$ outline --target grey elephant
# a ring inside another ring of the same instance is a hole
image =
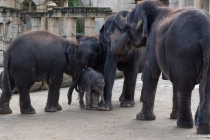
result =
[[[120,97],[120,102],[121,100],[120,106],[123,107],[131,107],[135,106],[134,97],[136,82],[137,75],[143,71],[145,60],[146,48],[141,48],[137,49],[133,47],[132,46],[128,39],[124,39],[124,41],[118,42],[118,40],[123,34],[123,30],[120,29],[114,20],[116,16],[115,14],[107,19],[105,23],[100,30],[99,38],[99,42],[105,49],[107,53],[104,68],[104,73],[103,73],[105,81],[104,96],[105,101],[105,105],[103,104],[99,104],[99,109],[102,110],[112,110],[113,108],[111,100],[112,94],[112,90],[114,83],[116,72],[116,68],[124,73],[124,81],[122,93]],[[113,46],[121,46],[121,48],[125,48],[123,53],[121,55],[118,49]],[[118,13],[120,13],[126,16],[129,12],[127,11],[122,11]]]
[[[191,94],[196,84],[199,84],[200,101],[195,116],[195,124],[197,127],[197,133],[206,134],[210,134],[210,86],[207,85],[210,83],[210,71],[209,67],[210,53],[210,18],[208,14],[203,11],[190,8],[187,8],[178,10],[166,7],[161,4],[161,2],[151,0],[153,1],[144,1],[126,16],[118,15],[122,20],[115,21],[120,25],[121,30],[125,31],[118,41],[120,42],[129,38],[130,42],[136,47],[146,46],[146,60],[143,72],[143,86],[142,90],[143,98],[143,107],[141,111],[137,116],[137,119],[142,120],[154,120],[155,116],[153,112],[155,95],[160,74],[162,72],[165,78],[169,79],[173,84],[174,88],[177,92],[177,97],[178,117],[177,126],[187,128],[193,128],[193,120],[191,110]],[[115,45],[118,50],[124,49]]]
[[[80,106],[81,108],[85,107],[84,100],[83,101],[84,92],[86,92],[86,109],[88,109],[88,110],[93,108],[97,108],[98,106],[99,100],[98,95],[102,96],[101,97],[101,101],[104,105],[105,104],[103,92],[105,84],[103,76],[98,72],[97,72],[91,68],[87,67],[82,71],[78,84],[79,85],[75,88],[76,90],[79,94],[79,100]]]
[[[11,92],[16,86],[20,95],[20,112],[23,114],[31,114],[35,113],[35,109],[32,107],[30,98],[29,93],[30,88],[35,82],[42,81],[46,81],[49,87],[48,93],[48,97],[45,109],[46,112],[55,112],[62,109],[58,102],[59,98],[59,92],[60,88],[63,78],[63,73],[73,76],[73,80],[71,85],[74,87],[76,86],[81,72],[84,67],[83,48],[59,36],[53,34],[47,31],[40,30],[38,31],[32,31],[21,35],[14,40],[10,45],[5,55],[4,60],[3,88],[3,91],[0,100],[0,114],[6,114],[13,113],[9,106],[10,101],[12,93]]]

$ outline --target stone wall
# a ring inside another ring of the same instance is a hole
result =
[[[135,0],[83,0],[85,3],[84,4],[97,7],[110,7],[112,9],[113,13],[114,13],[118,12],[122,10],[126,10],[130,11],[135,8],[136,4],[135,5]],[[95,32],[98,32],[103,24],[105,20],[100,18],[97,18],[95,21]]]
[[[204,10],[208,13],[210,12],[209,9],[209,0],[169,0],[169,7],[182,8],[187,7],[191,7]]]
[[[3,58],[3,51],[5,51],[7,47],[15,37],[24,32],[29,30],[33,30],[44,29],[56,34],[64,37],[71,40],[76,41],[76,18],[84,18],[85,20],[85,35],[90,35],[95,34],[95,29],[94,31],[95,23],[95,18],[105,18],[111,14],[112,14],[112,10],[108,7],[89,7],[61,8],[57,7],[47,12],[21,12],[20,10],[12,8],[6,7],[0,7],[0,66],[2,66]],[[29,21],[31,22],[30,27],[29,26]]]

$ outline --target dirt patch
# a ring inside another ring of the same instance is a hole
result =
[[[192,129],[188,129],[178,128],[176,125],[176,120],[169,119],[172,106],[172,88],[170,82],[161,80],[159,82],[156,96],[154,112],[155,110],[156,120],[152,121],[140,121],[135,119],[136,115],[142,109],[142,104],[139,100],[142,86],[141,75],[138,75],[135,96],[135,100],[136,104],[135,107],[129,108],[120,108],[118,99],[122,91],[123,79],[116,79],[113,90],[112,101],[114,108],[112,111],[84,110],[80,108],[77,98],[77,94],[74,90],[73,96],[72,105],[67,105],[67,94],[68,88],[62,88],[60,91],[60,98],[59,102],[63,109],[64,110],[54,113],[47,113],[43,111],[47,100],[47,91],[34,92],[30,94],[33,108],[34,107],[37,113],[33,115],[24,115],[20,114],[19,103],[19,95],[12,95],[11,108],[14,113],[7,115],[0,115],[0,139],[37,140],[35,139],[43,140],[41,139],[76,140],[90,139],[92,140],[96,139],[105,140],[123,140],[152,139],[168,139],[172,140],[192,138],[195,137],[196,131],[195,127]],[[198,103],[199,96],[197,86],[192,93],[192,114],[194,116]]]

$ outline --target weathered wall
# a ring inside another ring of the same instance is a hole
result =
[[[209,0],[169,0],[169,7],[182,8],[186,7],[190,7],[199,8],[206,11],[208,14],[209,12]],[[196,5],[195,3],[196,1]]]
[[[135,0],[82,0],[83,4],[88,6],[89,4],[89,6],[100,7],[110,7],[114,13],[118,12],[122,10],[126,10],[130,11],[135,8],[136,4],[135,5]],[[98,18],[95,21],[95,32],[97,33],[100,29],[104,22],[104,19]]]

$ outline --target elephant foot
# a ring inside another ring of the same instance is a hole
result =
[[[133,101],[122,101],[120,104],[121,107],[134,107],[135,106],[135,102]]]
[[[98,104],[92,104],[92,108],[98,108]]]
[[[11,114],[12,112],[12,111],[9,106],[9,102],[3,102],[0,98],[0,114]]]
[[[178,111],[173,111],[170,115],[170,119],[178,119]]]
[[[62,109],[62,108],[57,102],[57,106],[56,104],[57,111],[63,110]]]
[[[113,107],[111,103],[111,102],[105,104],[104,105],[101,101],[98,106],[98,110],[105,111],[109,111],[113,109]]]
[[[156,116],[154,115],[153,111],[148,110],[146,111],[142,110],[141,112],[137,114],[136,119],[139,120],[155,120]]]
[[[0,114],[11,114],[12,112],[13,111],[9,108],[11,107],[7,107],[1,106],[0,109]]]
[[[195,124],[197,129],[197,133],[200,134],[210,134],[210,118],[209,120],[210,116],[210,113],[208,111],[203,113],[201,116],[198,116],[198,112],[197,110],[195,117]]]
[[[85,108],[84,102],[83,104],[80,104],[80,108]]]
[[[90,106],[85,108],[87,109],[85,110],[92,110],[92,107]]]
[[[62,110],[62,108],[57,102],[57,105],[51,105],[47,104],[45,108],[45,112],[56,112]]]
[[[193,128],[193,120],[191,119],[186,119],[188,120],[179,118],[177,121],[177,126],[181,128]]]
[[[21,108],[20,110],[21,114],[35,114],[35,109],[31,106],[29,106],[29,107],[25,109],[26,108]]]
[[[205,122],[207,123],[203,123],[199,125],[198,125],[197,129],[197,133],[200,134],[210,134],[210,122]]]

